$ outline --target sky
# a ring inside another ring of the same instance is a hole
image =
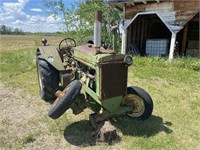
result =
[[[0,25],[5,25],[9,27],[22,29],[25,32],[52,32],[63,31],[64,27],[61,16],[58,16],[55,20],[55,17],[54,17],[48,13],[48,8],[45,7],[42,1],[43,0],[0,0]],[[76,0],[64,0],[66,6],[68,7]]]

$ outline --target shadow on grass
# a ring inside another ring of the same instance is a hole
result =
[[[165,122],[164,123],[162,118],[158,116],[152,115],[148,120],[142,121],[133,120],[131,117],[117,117],[111,120],[111,123],[123,133],[123,135],[137,136],[142,137],[149,137],[154,136],[160,132],[164,132],[167,134],[169,134],[173,132],[169,127],[170,126],[172,126],[172,123],[168,121]]]
[[[163,122],[163,120],[161,117],[152,115],[149,119],[145,121],[141,121],[133,120],[132,118],[124,116],[120,117],[116,117],[112,119],[111,120],[112,125],[113,125],[125,135],[134,136],[146,137],[147,138],[153,136],[154,136],[160,132],[164,132],[168,134],[172,133],[173,131],[168,127],[172,125],[172,123],[170,122]],[[78,122],[75,122],[66,127],[64,131],[64,137],[66,141],[73,145],[84,147],[95,145],[96,145],[96,138],[95,133],[90,123],[90,121],[86,120],[82,120]],[[118,137],[116,141],[113,143],[117,143],[121,141],[121,137]]]
[[[64,137],[66,141],[73,145],[84,147],[91,146],[96,144],[96,137],[94,135],[94,131],[89,121],[90,120],[82,120],[78,122],[75,122],[66,127],[66,129],[64,131]]]

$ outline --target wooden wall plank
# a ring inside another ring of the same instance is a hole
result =
[[[169,23],[170,24],[178,24],[183,25],[192,18],[192,16],[196,15],[196,13],[200,11],[199,2],[197,1],[183,1],[185,2],[177,1],[165,1],[159,3],[155,2],[144,4],[140,3],[139,5],[138,3],[133,6],[127,6],[126,9],[125,15],[125,19],[132,19],[137,13],[142,12],[153,12],[151,11],[158,12],[165,20],[165,21]]]

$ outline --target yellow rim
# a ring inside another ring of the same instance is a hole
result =
[[[144,102],[142,98],[137,95],[133,94],[128,94],[126,95],[125,95],[123,99],[122,104],[123,105],[132,107],[132,111],[129,113],[128,114],[129,116],[134,117],[138,117],[142,115],[144,113],[145,109]]]

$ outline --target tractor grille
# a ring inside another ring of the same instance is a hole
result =
[[[100,96],[102,100],[118,96],[123,95],[125,94],[127,86],[127,65],[126,67],[124,63],[116,63],[112,62],[114,63],[101,64],[100,67]]]

